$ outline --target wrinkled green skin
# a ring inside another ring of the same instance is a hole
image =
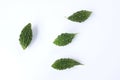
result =
[[[64,46],[72,42],[72,40],[76,34],[72,33],[61,33],[63,34],[59,35],[58,36],[54,41],[53,43],[59,46]]]
[[[28,23],[23,29],[21,32],[20,36],[19,41],[23,49],[26,49],[30,43],[32,39],[32,34],[31,23]]]
[[[64,70],[68,68],[71,68],[77,65],[78,65],[82,64],[72,59],[68,58],[62,58],[57,60],[52,64],[52,66],[53,68],[59,70]]]
[[[90,11],[84,10],[80,10],[82,11],[79,11],[75,13],[68,17],[69,20],[76,22],[81,22],[79,23],[83,22],[88,19],[92,12]]]

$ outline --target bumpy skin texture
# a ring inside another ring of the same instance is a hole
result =
[[[19,41],[23,49],[26,49],[30,43],[32,39],[32,34],[31,23],[28,23],[23,29],[21,32],[20,36]]]
[[[68,19],[75,22],[79,22],[79,23],[83,22],[88,19],[92,12],[90,11],[84,10],[80,10],[82,11],[79,11],[75,13],[68,17]]]
[[[59,46],[64,46],[72,42],[72,40],[75,36],[77,34],[71,33],[61,33],[63,34],[59,35],[58,36],[54,41],[53,43]]]
[[[82,64],[72,59],[68,58],[62,58],[57,60],[52,64],[52,66],[53,68],[59,70],[64,70],[68,68],[71,68],[77,65],[81,65]]]

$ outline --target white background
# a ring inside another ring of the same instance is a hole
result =
[[[120,21],[119,0],[0,0],[0,80],[120,80]],[[56,70],[51,67],[52,63],[59,58],[72,58],[84,64],[84,65],[61,71]],[[33,39],[29,47],[25,50],[22,49],[19,43],[19,36],[21,31],[25,25],[30,22],[32,23],[33,35]],[[60,34],[65,32],[74,33],[78,33],[72,43],[68,45],[63,47],[59,47],[53,44],[54,39]],[[83,9],[85,10],[89,10],[93,12],[89,19],[82,23],[77,23],[67,20],[67,17],[75,12]]]

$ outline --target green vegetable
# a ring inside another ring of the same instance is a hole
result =
[[[68,58],[62,58],[57,60],[52,64],[52,66],[53,68],[59,70],[63,70],[69,68],[71,68],[78,65],[80,65],[82,64],[72,59]]]
[[[71,33],[61,33],[63,34],[59,35],[58,36],[54,41],[53,43],[59,46],[64,46],[72,42],[72,40],[75,36],[77,34]]]
[[[80,23],[85,21],[87,18],[88,20],[88,18],[91,14],[93,12],[85,10],[80,10],[82,11],[79,11],[75,13],[68,17],[69,20],[76,22],[80,22]]]
[[[19,41],[23,49],[26,49],[30,43],[32,39],[32,34],[31,23],[28,23],[23,29],[21,32],[20,36]]]

